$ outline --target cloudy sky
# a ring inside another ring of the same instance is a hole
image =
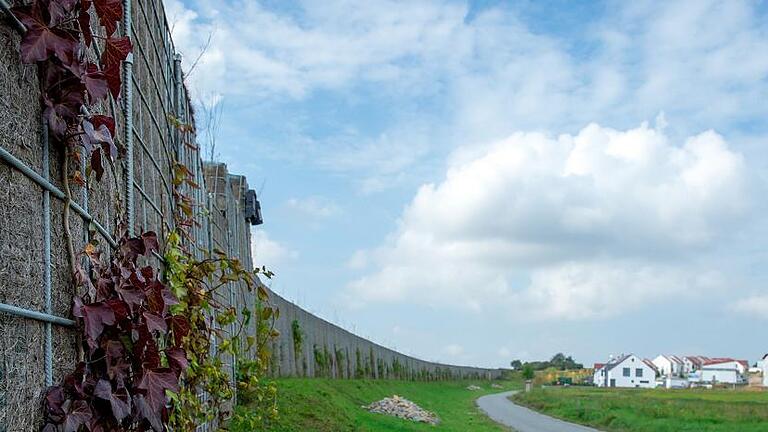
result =
[[[199,103],[220,104],[223,112],[216,155],[259,190],[266,224],[253,232],[255,259],[278,272],[272,288],[303,307],[385,345],[429,360],[504,367],[512,358],[539,359],[564,351],[587,363],[626,351],[649,357],[664,353],[734,356],[754,360],[768,350],[759,337],[768,319],[766,188],[768,177],[768,1],[574,1],[344,1],[164,0],[178,49],[183,52],[188,84]]]

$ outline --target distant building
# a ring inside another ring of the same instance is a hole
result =
[[[687,374],[698,371],[704,364],[706,362],[710,360],[708,357],[702,356],[692,355],[682,357],[684,366],[683,367],[683,373]]]
[[[655,387],[656,369],[650,361],[644,360],[633,354],[623,355],[611,360],[606,364],[599,368],[595,369],[594,381],[596,385],[603,387],[646,388],[651,388]]]
[[[605,374],[604,370],[605,363],[594,363],[593,370],[594,368],[593,377],[593,385],[600,387],[604,387],[606,385],[604,384]]]
[[[707,360],[696,373],[696,381],[703,383],[710,383],[741,384],[746,382],[746,378],[745,374],[748,369],[748,362],[744,360],[737,360],[730,358],[716,358]]]
[[[652,362],[658,370],[660,375],[665,377],[668,376],[681,376],[685,373],[684,369],[685,369],[684,361],[678,357],[673,355],[658,355]]]

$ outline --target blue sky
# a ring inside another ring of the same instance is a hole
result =
[[[652,357],[662,352],[757,358],[768,349],[749,335],[767,318],[765,193],[768,120],[768,7],[765,1],[576,2],[412,1],[256,1],[164,0],[175,39],[188,70],[211,34],[211,42],[186,80],[198,101],[222,104],[223,114],[217,145],[218,157],[259,190],[266,224],[253,232],[255,258],[278,272],[272,288],[306,308],[378,342],[426,359],[504,367],[512,358],[539,359],[563,350],[588,363],[625,351]]]

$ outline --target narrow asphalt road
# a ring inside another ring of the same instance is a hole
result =
[[[508,397],[518,392],[516,390],[507,392],[483,396],[477,399],[477,404],[481,410],[487,414],[493,420],[504,425],[509,426],[519,432],[598,432],[595,429],[567,422],[547,416],[517,405],[508,400]]]

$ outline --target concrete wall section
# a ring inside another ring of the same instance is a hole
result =
[[[502,369],[494,369],[449,365],[425,361],[402,354],[355,335],[304,310],[270,291],[270,302],[280,310],[279,318],[276,323],[276,328],[281,334],[273,344],[273,358],[272,373],[276,376],[296,376],[338,378],[342,379],[361,378],[427,380],[470,379],[497,379],[502,375]],[[297,331],[302,335],[297,337]]]

